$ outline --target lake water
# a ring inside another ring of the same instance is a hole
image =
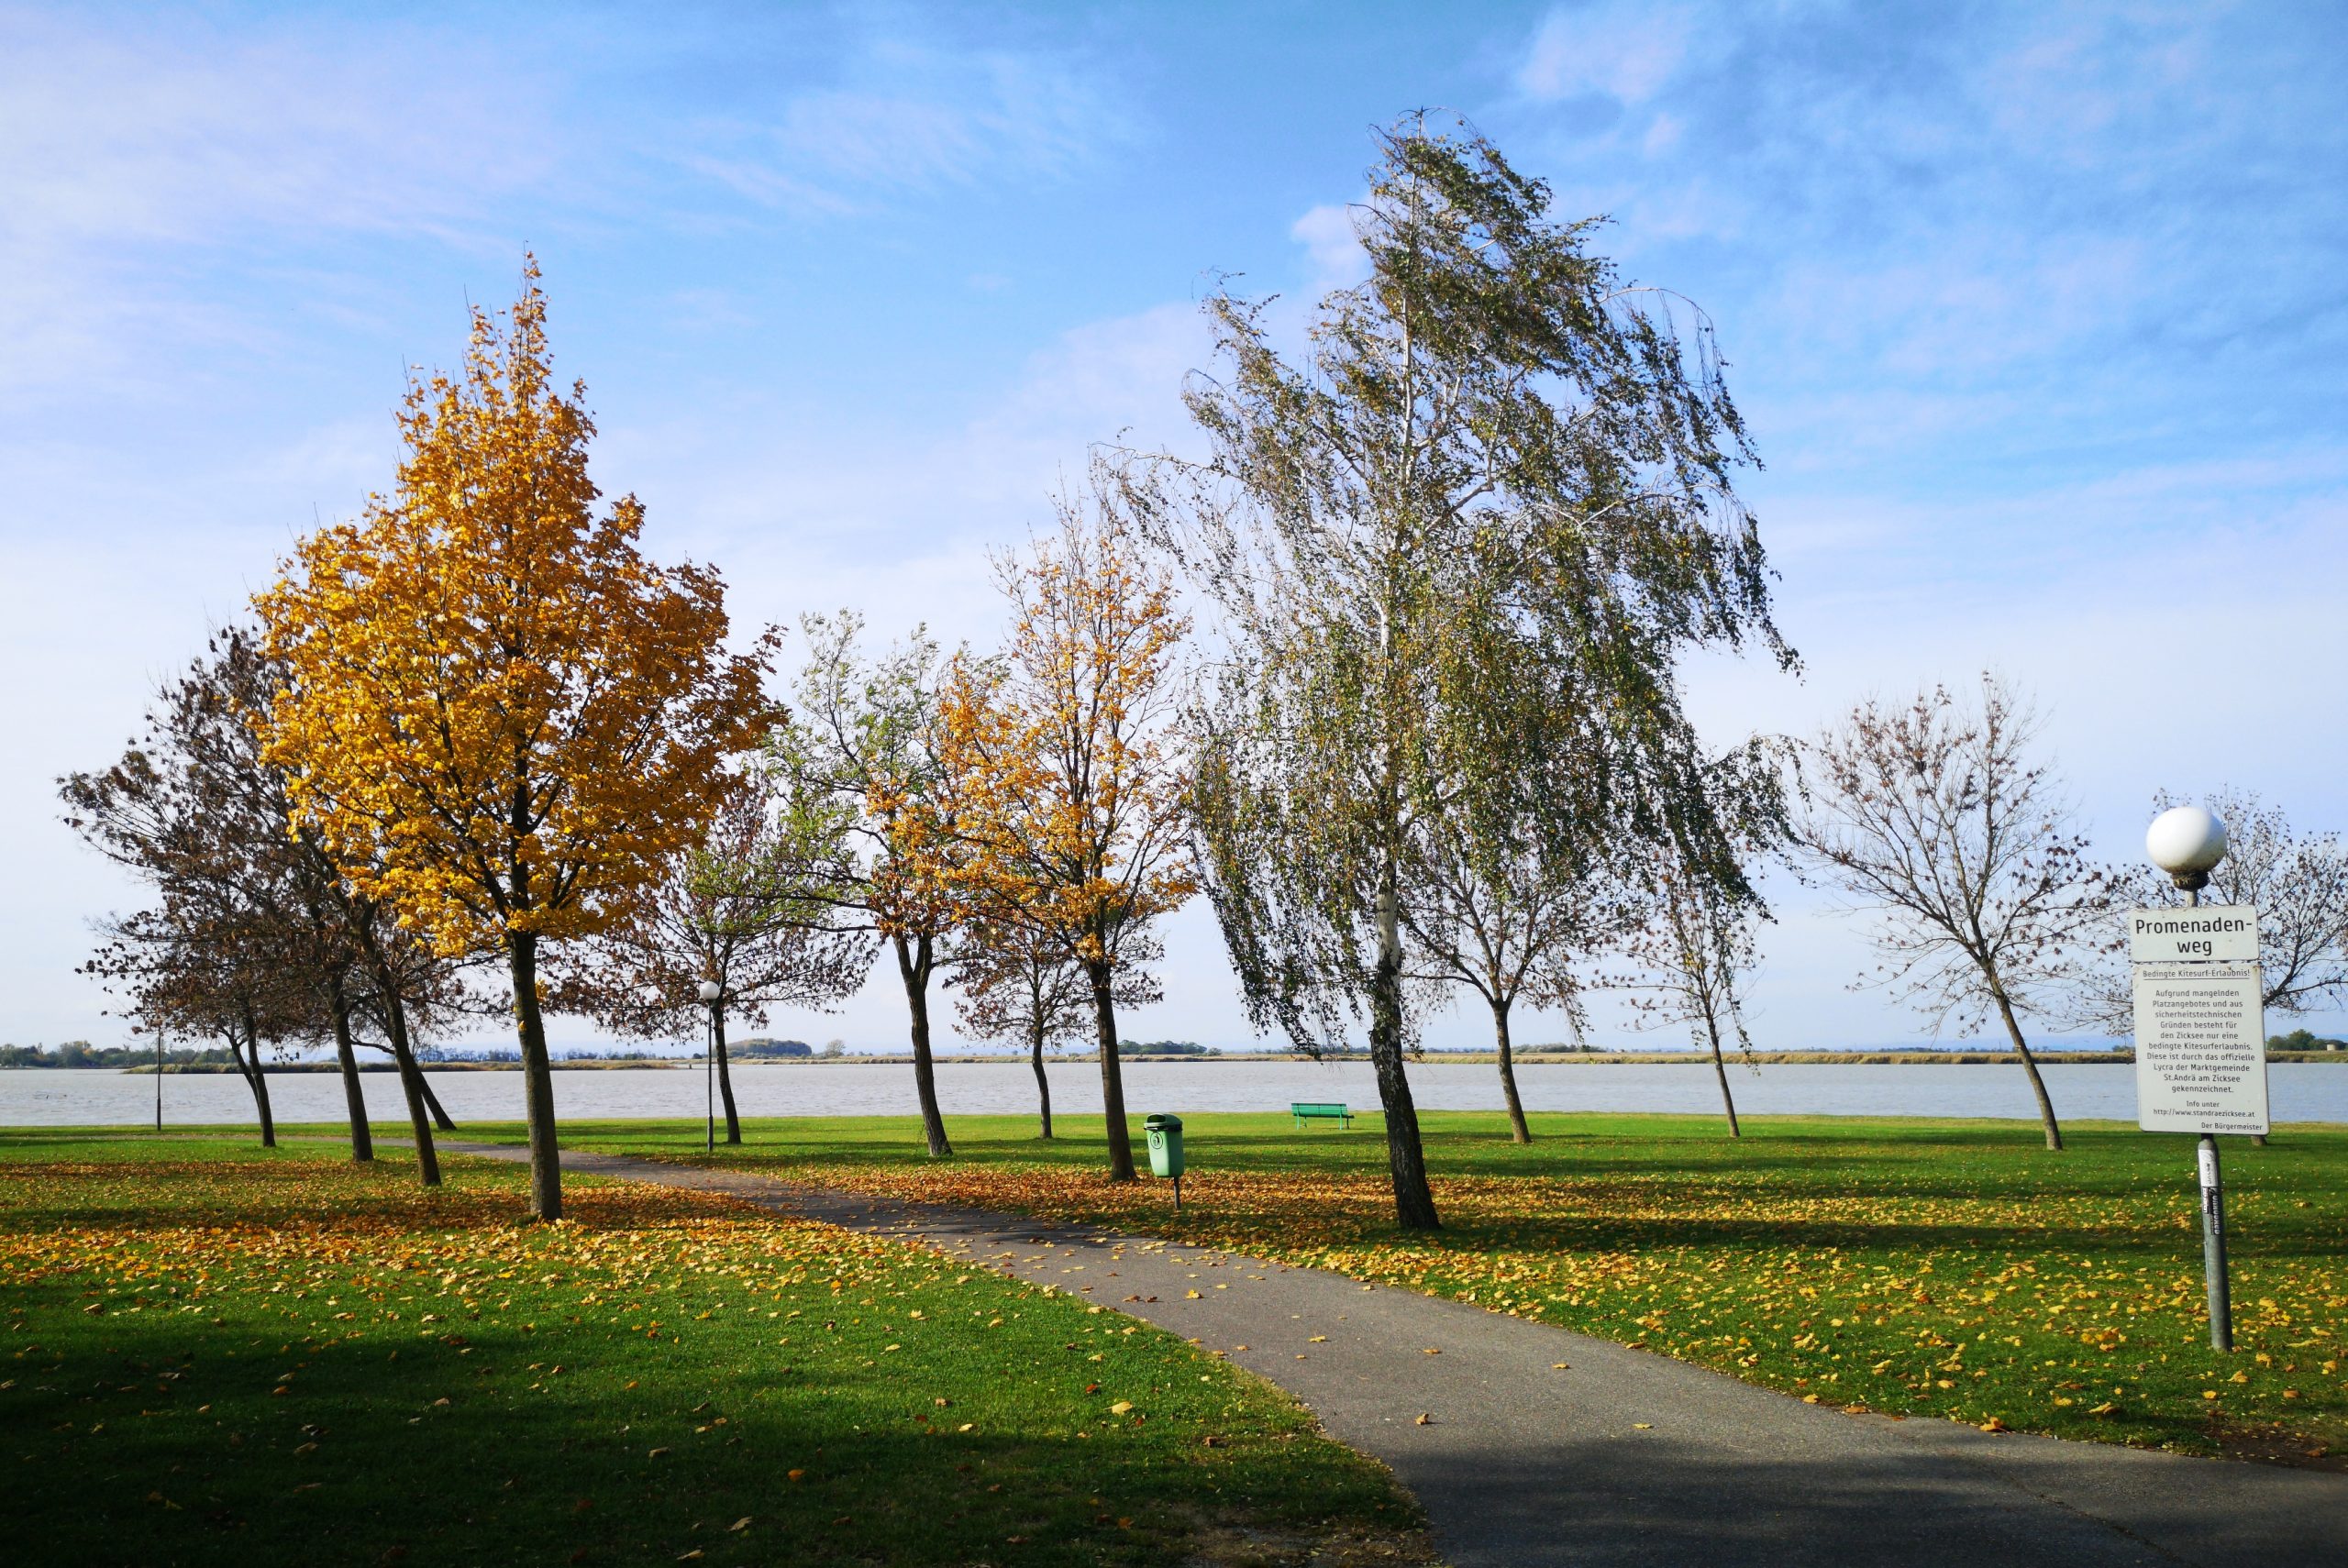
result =
[[[2034,1104],[2020,1067],[2010,1065],[1776,1065],[1732,1067],[1732,1081],[1741,1112],[2035,1119]],[[1295,1100],[1343,1101],[1360,1110],[1378,1105],[1373,1074],[1367,1062],[1225,1061],[1126,1064],[1125,1094],[1132,1113],[1280,1110]],[[750,1116],[910,1114],[916,1109],[910,1065],[848,1062],[737,1066],[732,1074],[741,1111]],[[1720,1110],[1716,1083],[1707,1065],[1551,1065],[1521,1066],[1518,1085],[1529,1110],[1712,1113]],[[156,1078],[102,1069],[0,1069],[0,1125],[151,1124]],[[679,1117],[700,1114],[706,1093],[699,1066],[558,1070],[554,1077],[559,1113],[572,1118]],[[947,1114],[1026,1113],[1034,1109],[1033,1076],[1024,1062],[940,1064],[939,1095]],[[2134,1120],[2133,1068],[2124,1064],[2051,1064],[2043,1069],[2059,1116],[2068,1119]],[[2268,1071],[2273,1121],[2348,1123],[2348,1064],[2272,1064]],[[251,1122],[249,1092],[235,1075],[168,1075],[162,1079],[166,1124]],[[460,1123],[523,1119],[523,1081],[517,1070],[431,1073],[437,1094]],[[1410,1068],[1422,1109],[1498,1110],[1502,1103],[1493,1066],[1427,1062]],[[335,1121],[344,1115],[340,1079],[329,1073],[272,1075],[271,1103],[280,1121]],[[1102,1104],[1097,1066],[1071,1061],[1048,1066],[1056,1111],[1099,1114]],[[391,1123],[405,1120],[395,1075],[372,1072],[362,1077],[371,1115]]]

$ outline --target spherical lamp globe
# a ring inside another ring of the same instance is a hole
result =
[[[697,990],[700,999],[704,1004],[714,1003],[722,994],[722,988],[718,982],[706,979],[699,983]],[[2222,829],[2220,835],[2222,842]]]
[[[2178,806],[2156,815],[2146,832],[2146,851],[2151,861],[2161,869],[2177,878],[2203,876],[2220,863],[2227,849],[2227,832],[2223,822],[2201,806]]]

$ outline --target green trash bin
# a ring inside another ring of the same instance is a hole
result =
[[[1179,1179],[1184,1173],[1183,1123],[1178,1116],[1168,1114],[1152,1114],[1144,1121],[1152,1172],[1158,1177]]]
[[[1185,1166],[1182,1123],[1179,1116],[1159,1113],[1147,1116],[1144,1123],[1152,1171],[1156,1176],[1172,1179],[1176,1211],[1181,1209],[1181,1180]]]

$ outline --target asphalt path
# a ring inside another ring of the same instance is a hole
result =
[[[1438,1547],[1456,1568],[1744,1568],[1747,1565],[2054,1568],[2192,1564],[2199,1568],[2348,1568],[2348,1476],[1977,1430],[1944,1419],[1847,1415],[1664,1357],[1461,1304],[1246,1256],[1091,1227],[866,1197],[740,1173],[565,1151],[566,1170],[725,1193],[808,1219],[913,1242],[1158,1325],[1293,1392],[1337,1439],[1388,1463],[1426,1508]],[[449,1152],[524,1160],[520,1147],[442,1143]]]

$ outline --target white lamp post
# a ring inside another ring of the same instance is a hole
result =
[[[709,1009],[707,1046],[705,1050],[705,1096],[707,1102],[707,1131],[706,1148],[709,1154],[714,1156],[714,1058],[719,1005],[723,995],[723,986],[715,979],[704,979],[697,986],[698,997]]]
[[[2145,843],[2151,863],[2168,874],[2176,885],[2187,894],[2187,906],[2198,906],[2200,889],[2208,884],[2210,872],[2227,853],[2228,838],[2224,823],[2207,809],[2198,806],[2178,806],[2160,813],[2148,827]]]
[[[2225,823],[2204,807],[2187,805],[2170,809],[2154,817],[2146,833],[2146,850],[2151,862],[2168,875],[2184,894],[2188,907],[2198,906],[2200,890],[2226,853],[2228,840]],[[2213,1134],[2204,1132],[2198,1141],[2198,1169],[2202,1214],[2206,1292],[2212,1347],[2223,1353],[2232,1351],[2231,1309],[2219,1153]]]

